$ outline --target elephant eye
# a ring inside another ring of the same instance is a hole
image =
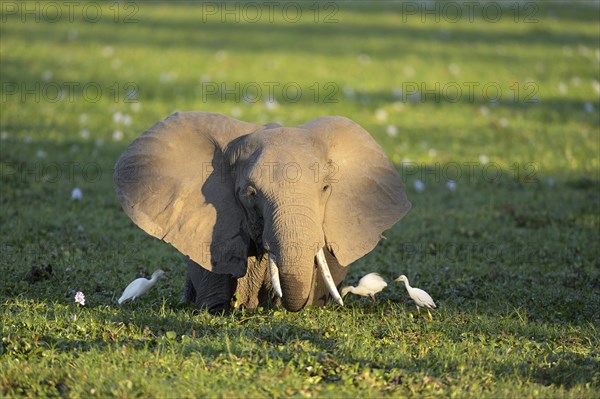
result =
[[[330,184],[325,184],[323,187],[322,191],[324,192],[328,191],[331,187]]]
[[[256,189],[253,187],[252,186],[248,186],[245,190],[243,195],[248,198],[252,198],[256,197],[257,193]]]

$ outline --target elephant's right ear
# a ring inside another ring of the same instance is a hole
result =
[[[130,144],[116,163],[114,175],[117,196],[124,210],[134,223],[151,235],[170,243],[181,252],[208,270],[240,277],[245,274],[248,240],[242,229],[244,215],[235,198],[233,181],[223,152],[228,143],[237,138],[263,128],[262,126],[239,121],[219,114],[200,112],[174,113],[156,124]]]

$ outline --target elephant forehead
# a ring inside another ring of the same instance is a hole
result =
[[[267,147],[279,147],[284,149],[287,148],[292,149],[298,146],[305,147],[322,146],[311,132],[303,128],[285,127],[278,128],[274,128],[256,132],[254,135],[257,140]]]
[[[309,131],[298,128],[273,128],[251,134],[240,146],[239,153],[247,154],[238,158],[242,162],[237,165],[237,170],[242,172],[240,176],[248,176],[259,186],[268,186],[273,184],[294,183],[306,182],[317,183],[315,176],[320,169],[319,165],[326,165],[328,160],[326,158],[327,150],[322,141]]]
[[[326,152],[323,142],[304,129],[292,128],[279,128],[277,129],[271,129],[263,132],[258,138],[262,143],[261,150],[261,157],[265,159],[292,160],[303,161],[303,163],[324,159]]]

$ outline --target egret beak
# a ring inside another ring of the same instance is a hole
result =
[[[317,264],[320,271],[324,279],[326,285],[329,291],[333,298],[340,306],[344,305],[343,301],[336,287],[335,283],[331,274],[324,255],[322,247],[316,255]]]

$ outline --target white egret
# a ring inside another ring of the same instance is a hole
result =
[[[418,288],[414,288],[410,286],[408,279],[405,275],[402,275],[393,281],[400,282],[404,282],[406,288],[410,296],[416,304],[418,310],[420,313],[420,307],[426,307],[428,312],[430,320],[432,318],[429,308],[436,308],[436,305],[431,297],[428,293],[423,290]]]
[[[117,302],[120,304],[129,299],[133,300],[147,292],[151,287],[155,285],[159,278],[163,276],[166,273],[162,270],[156,270],[152,275],[152,279],[140,278],[136,279],[127,286],[122,295]]]
[[[387,285],[383,278],[377,273],[369,273],[361,278],[357,286],[347,286],[341,289],[341,294],[342,298],[349,292],[357,295],[364,296],[369,296],[375,304],[375,294],[383,290]]]

